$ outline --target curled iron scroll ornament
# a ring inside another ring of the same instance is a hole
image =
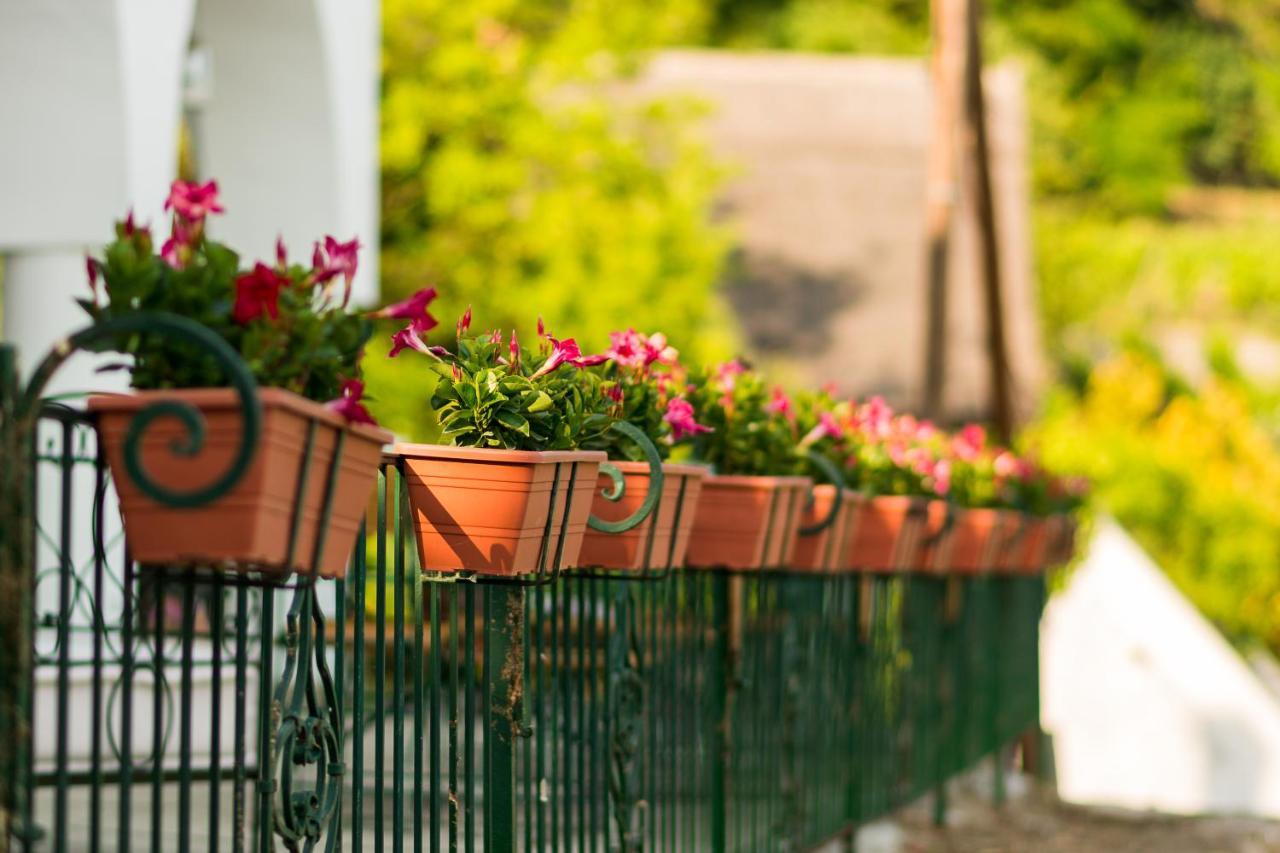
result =
[[[124,450],[126,468],[140,490],[150,498],[172,506],[191,507],[209,503],[232,489],[248,468],[258,444],[262,416],[254,379],[243,361],[222,338],[198,322],[165,312],[139,312],[95,323],[60,341],[36,366],[25,386],[19,384],[16,348],[0,343],[0,470],[6,473],[0,480],[0,536],[0,645],[11,652],[0,657],[0,812],[9,817],[18,813],[21,787],[12,785],[31,726],[25,688],[33,664],[34,654],[30,604],[34,579],[34,495],[31,468],[44,390],[56,371],[76,352],[118,350],[130,336],[155,335],[179,339],[203,348],[225,373],[229,385],[237,392],[243,419],[240,444],[229,467],[212,484],[190,491],[173,490],[152,480],[141,463],[141,442],[149,427],[159,418],[177,418],[186,434],[171,445],[174,454],[191,456],[199,452],[204,442],[204,421],[197,409],[172,400],[154,402],[137,413],[127,431]],[[11,826],[0,826],[0,838],[7,838]]]
[[[612,424],[612,429],[636,442],[644,455],[649,468],[649,487],[641,506],[631,516],[616,522],[606,521],[593,515],[588,518],[590,528],[607,533],[616,534],[630,530],[642,523],[652,514],[662,494],[664,483],[664,475],[661,458],[654,444],[644,432],[628,422],[620,421]],[[603,492],[603,497],[610,501],[618,501],[624,496],[626,487],[623,475],[615,465],[606,462],[601,465],[601,472],[612,480],[610,488]]]
[[[846,482],[840,470],[826,457],[810,449],[806,455],[809,462],[822,473],[828,482],[836,487],[834,499],[828,512],[824,517],[813,524],[799,528],[799,534],[803,536],[813,536],[831,527],[837,518],[843,504]],[[809,506],[813,501],[813,493],[809,495]]]
[[[315,578],[308,578],[297,587],[286,620],[286,663],[274,695],[273,714],[281,719],[275,735],[272,761],[279,775],[278,800],[274,809],[274,830],[290,851],[312,850],[335,818],[345,769],[342,753],[342,724],[339,705],[328,665],[325,646],[325,618],[315,594]],[[307,785],[295,775],[306,768],[314,768],[314,781]]]
[[[637,631],[634,599],[630,589],[619,589],[614,602],[616,626],[610,640],[608,655],[610,694],[608,710],[612,735],[609,747],[609,794],[621,853],[631,853],[642,849],[642,830],[635,818],[636,804],[641,783],[639,760],[644,738],[645,682],[641,669],[641,651]]]

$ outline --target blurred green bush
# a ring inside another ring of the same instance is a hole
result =
[[[1149,355],[1130,351],[1098,364],[1081,395],[1062,388],[1052,398],[1042,419],[1025,437],[1054,470],[1084,475],[1095,483],[1095,502],[1116,516],[1200,609],[1238,643],[1262,642],[1280,652],[1280,486],[1280,459],[1273,438],[1258,426],[1251,412],[1247,392],[1228,378],[1215,378],[1197,392],[1190,391]]]
[[[433,310],[447,329],[468,304],[474,306],[476,328],[515,328],[531,342],[538,313],[557,336],[575,336],[586,350],[604,346],[612,329],[660,330],[695,355],[714,357],[728,353],[735,340],[729,314],[714,295],[729,236],[710,219],[722,175],[697,135],[699,105],[675,99],[647,99],[627,94],[622,84],[641,66],[644,49],[698,29],[705,8],[695,0],[612,3],[604,0],[387,0],[383,7],[384,31],[381,151],[383,204],[382,263],[384,298],[394,298],[433,282],[442,293]]]

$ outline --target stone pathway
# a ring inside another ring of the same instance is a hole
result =
[[[1030,792],[1000,810],[978,797],[961,795],[951,808],[947,827],[933,827],[927,804],[905,810],[891,826],[871,828],[858,845],[861,853],[1044,853],[1256,853],[1280,850],[1280,822],[1240,817],[1186,817],[1065,805],[1043,792]]]

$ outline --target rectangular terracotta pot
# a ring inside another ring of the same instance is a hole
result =
[[[1033,574],[1043,570],[1047,563],[1050,530],[1049,519],[1043,517],[1029,516],[1027,522],[1027,527],[1014,570],[1026,574]]]
[[[995,566],[1001,520],[1001,510],[990,508],[968,508],[961,511],[954,523],[949,558],[949,567],[951,571],[962,574],[974,574],[989,570]]]
[[[663,467],[663,494],[651,515],[632,530],[612,534],[588,528],[584,538],[578,564],[584,567],[639,570],[644,569],[658,570],[683,566],[706,469],[700,466],[665,463]],[[651,478],[648,463],[619,461],[612,463],[622,472],[625,488],[620,500],[612,501],[604,497],[604,491],[612,486],[612,480],[602,472],[599,476],[591,510],[592,515],[605,521],[617,522],[627,518],[639,510],[648,493]]]
[[[788,566],[798,571],[832,572],[841,569],[849,536],[853,533],[858,515],[858,509],[863,497],[858,491],[843,489],[841,506],[831,526],[810,536],[799,532]],[[825,484],[813,487],[813,502],[804,510],[801,521],[801,529],[818,523],[829,516],[836,493],[836,486]]]
[[[1078,523],[1074,517],[1063,513],[1058,513],[1048,517],[1048,539],[1046,561],[1046,566],[1057,566],[1062,565],[1070,561],[1074,555],[1076,534],[1078,527]]]
[[[525,451],[399,443],[392,451],[404,469],[422,569],[434,571],[463,571],[510,576],[569,567],[577,565],[600,466],[607,456],[597,451]]]
[[[185,428],[174,418],[158,418],[145,430],[140,444],[142,469],[163,488],[185,493],[212,484],[229,469],[239,447],[244,421],[236,392],[230,388],[151,391],[89,397],[88,408],[97,415],[99,432],[119,498],[130,555],[142,564],[215,566],[240,570],[310,572],[314,566],[323,578],[342,577],[377,474],[382,446],[393,437],[381,428],[349,423],[320,404],[281,389],[260,389],[263,418],[258,447],[243,475],[225,495],[204,506],[185,508],[167,506],[146,496],[128,473],[124,459],[125,438],[133,418],[146,406],[161,400],[181,401],[197,408],[205,419],[205,443],[192,457],[173,453],[173,447],[187,439]],[[328,528],[317,530],[327,492],[333,491]],[[314,442],[305,463],[307,436],[314,427]],[[336,468],[331,468],[339,437],[343,440]],[[296,539],[290,548],[295,513],[299,513]],[[316,560],[317,534],[323,534],[322,550]]]
[[[997,543],[993,557],[992,570],[1001,573],[1011,573],[1018,569],[1026,535],[1029,529],[1027,522],[1029,517],[1020,511],[1007,509],[998,511],[1000,520],[996,534]]]
[[[687,565],[706,568],[720,567],[741,570],[781,567],[791,554],[811,480],[805,477],[766,477],[711,475],[704,479],[686,560]]]
[[[948,569],[954,532],[956,510],[944,500],[930,499],[926,503],[924,524],[919,539],[917,554],[908,564],[907,568],[924,572],[942,572]]]
[[[848,567],[860,571],[889,571],[907,568],[918,553],[920,540],[926,523],[927,502],[924,498],[905,496],[882,496],[874,496],[860,505],[856,534],[851,538],[844,561]]]

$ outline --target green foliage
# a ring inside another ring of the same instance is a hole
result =
[[[1135,218],[1118,221],[1098,218],[1076,204],[1041,204],[1035,214],[1039,299],[1046,340],[1060,361],[1076,354],[1094,355],[1116,340],[1188,322],[1198,325],[1248,326],[1272,334],[1280,334],[1280,280],[1275,276],[1273,259],[1276,229],[1280,222],[1280,205],[1272,193],[1218,191],[1185,194],[1175,203],[1183,218],[1175,221]]]
[[[1264,14],[1246,4],[1203,4],[1138,0],[995,0],[987,4],[989,59],[1016,58],[1029,70],[1035,146],[1033,165],[1037,189],[1044,195],[1083,197],[1116,213],[1164,213],[1170,191],[1190,181],[1219,184],[1272,183],[1280,179],[1280,78],[1269,59],[1280,44],[1272,11]],[[773,4],[756,0],[720,0],[708,29],[712,43],[803,50],[889,54],[923,54],[929,45],[928,3],[903,0],[792,0]]]
[[[127,221],[116,224],[117,237],[91,265],[102,278],[105,303],[99,304],[96,296],[78,301],[96,322],[144,311],[166,311],[196,320],[220,335],[244,359],[259,385],[287,389],[319,402],[338,398],[343,379],[358,379],[360,354],[372,331],[369,321],[346,310],[319,278],[318,270],[296,264],[279,264],[274,269],[260,265],[251,273],[239,273],[239,258],[233,250],[204,236],[203,221],[192,232],[181,263],[173,266],[155,253],[150,232]],[[138,389],[223,387],[229,379],[206,351],[193,343],[139,333],[119,342],[119,350],[132,357],[131,384]],[[263,277],[277,292],[270,298],[276,317],[265,309],[253,319],[236,318],[235,307],[242,278]]]
[[[736,360],[711,369],[701,368],[690,372],[688,400],[692,405],[697,421],[712,430],[693,437],[692,443],[695,459],[713,466],[716,473],[730,475],[786,475],[807,473],[807,464],[798,451],[798,439],[794,426],[782,412],[770,409],[771,391],[759,373],[743,368]]]
[[[523,348],[514,363],[510,358],[510,347],[495,335],[459,339],[456,353],[441,352],[436,368],[438,375],[430,405],[441,427],[441,440],[464,446],[526,450],[575,450],[600,437],[613,423],[604,394],[585,387],[574,366],[568,364],[545,372],[540,369],[552,356],[536,356]]]
[[[553,328],[578,329],[583,346],[603,346],[606,331],[631,325],[661,329],[689,343],[696,354],[720,357],[732,347],[732,328],[714,293],[728,236],[709,220],[721,177],[694,131],[700,108],[682,101],[620,96],[619,88],[639,65],[643,48],[674,39],[698,25],[702,7],[696,0],[657,0],[645,4],[574,0],[389,0],[384,5],[384,88],[382,109],[383,273],[386,298],[403,295],[431,280],[441,286],[443,311],[459,313],[471,303],[479,314],[532,340],[529,305],[536,305]]]
[[[1144,355],[1122,354],[1099,365],[1082,396],[1061,392],[1052,400],[1044,420],[1026,437],[1053,469],[1084,475],[1094,483],[1095,501],[1131,531],[1185,593],[1233,639],[1261,642],[1280,650],[1280,576],[1273,570],[1280,556],[1280,456],[1271,437],[1256,425],[1244,395],[1232,383],[1214,379],[1196,394],[1172,380],[1160,365]]]
[[[611,362],[602,366],[579,371],[578,376],[583,386],[584,395],[602,397],[601,403],[615,420],[627,422],[643,432],[653,443],[660,457],[666,459],[671,453],[670,426],[663,418],[667,399],[663,389],[666,383],[654,375],[639,375]],[[616,431],[607,430],[583,440],[582,449],[605,451],[611,459],[639,462],[647,461],[647,457],[636,442]],[[615,401],[605,393],[610,390],[622,398]]]

